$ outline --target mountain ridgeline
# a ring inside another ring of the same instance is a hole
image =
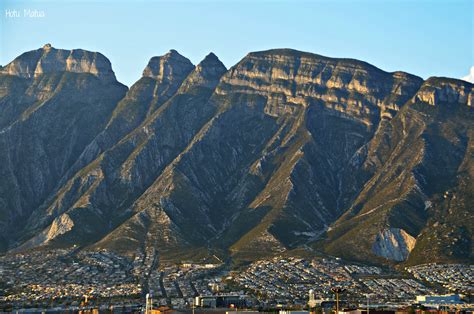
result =
[[[112,250],[124,255],[153,254],[164,260],[168,257],[217,250],[236,260],[250,260],[302,247],[362,262],[415,264],[431,261],[472,261],[474,214],[474,85],[460,80],[434,77],[425,80],[404,72],[387,73],[367,63],[350,59],[338,59],[287,49],[279,49],[250,53],[228,70],[212,52],[196,66],[173,49],[163,56],[151,58],[140,79],[129,89],[117,81],[109,61],[99,53],[80,50],[63,50],[46,45],[40,49],[22,54],[0,70],[0,248],[3,252],[76,246],[90,250]]]

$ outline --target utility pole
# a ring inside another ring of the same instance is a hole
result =
[[[369,314],[369,300],[370,294],[367,293],[366,295],[367,301],[367,314]]]
[[[339,294],[344,292],[346,289],[339,287],[335,287],[331,288],[331,291],[336,294],[336,314],[339,314]]]

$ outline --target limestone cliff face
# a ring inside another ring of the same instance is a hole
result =
[[[286,112],[291,112],[296,104],[306,106],[318,102],[330,109],[343,113],[368,125],[376,124],[381,117],[391,117],[418,88],[422,79],[403,72],[386,73],[364,62],[348,59],[334,59],[287,49],[278,49],[263,52],[251,53],[232,69],[223,81],[223,87],[227,84],[234,86],[234,91],[270,95],[268,103],[265,109],[267,113],[277,116]],[[225,93],[225,88],[216,90],[217,93]]]
[[[472,257],[472,219],[468,205],[472,198],[474,136],[472,102],[472,84],[445,78],[423,79],[403,72],[388,73],[364,62],[348,59],[335,59],[288,49],[279,49],[250,53],[228,71],[212,52],[197,67],[174,50],[162,56],[151,58],[140,79],[127,91],[110,77],[99,54],[65,51],[47,47],[21,56],[2,70],[0,77],[0,149],[0,170],[5,179],[0,184],[0,222],[8,231],[0,234],[9,248],[21,250],[41,246],[87,245],[91,248],[115,250],[125,254],[145,254],[148,258],[174,256],[218,249],[228,252],[234,258],[251,259],[305,245],[343,257],[380,263],[395,262],[419,263],[436,256],[440,260],[465,260]],[[19,220],[27,223],[13,228]]]
[[[471,107],[474,106],[474,91],[470,83],[459,80],[432,77],[425,82],[415,96],[415,100],[427,103],[431,105],[437,105],[440,103],[457,103]]]
[[[415,245],[416,239],[410,235],[402,229],[396,228],[383,229],[379,234],[378,233],[372,248],[374,253],[374,254],[395,261],[405,261]]]
[[[5,74],[17,76],[25,78],[35,78],[45,74],[57,72],[87,73],[92,74],[104,80],[115,81],[115,76],[109,60],[101,54],[96,52],[91,52],[80,49],[71,50],[55,49],[50,44],[46,44],[42,49],[25,53],[1,69],[0,74]]]

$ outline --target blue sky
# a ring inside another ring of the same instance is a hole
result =
[[[162,55],[172,48],[177,50],[196,64],[212,50],[230,68],[249,52],[274,48],[292,48],[334,57],[349,57],[363,60],[373,64],[386,71],[403,70],[426,78],[434,75],[460,78],[468,74],[470,67],[474,65],[474,40],[473,36],[474,6],[472,0],[392,1],[377,0],[353,1],[342,0],[330,1],[252,1],[248,0],[234,1],[131,1],[88,0],[76,1],[22,1],[0,0],[0,64],[5,65],[22,52],[39,48],[49,42],[55,47],[68,49],[79,48],[101,52],[109,58],[119,80],[129,86],[138,79],[151,56]],[[19,10],[23,15],[23,9],[40,10],[46,15],[42,18],[21,17],[17,18],[6,17],[5,10]]]

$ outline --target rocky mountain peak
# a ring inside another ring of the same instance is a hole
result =
[[[189,90],[190,87],[198,84],[199,86],[203,87],[212,88],[212,89],[216,87],[221,77],[227,72],[227,68],[225,66],[214,53],[210,52],[195,68],[194,71],[190,74],[182,85],[179,91],[184,91]]]
[[[201,60],[201,63],[210,62],[214,62],[221,63],[218,57],[212,52],[210,52],[203,60],[202,62]]]
[[[474,85],[466,81],[441,77],[431,77],[425,81],[420,89],[413,98],[414,101],[419,101],[427,103],[431,105],[437,105],[440,103],[457,103],[469,106],[474,106]]]
[[[174,49],[170,49],[164,56],[170,56],[170,57],[172,56],[180,58],[185,58],[185,57],[181,55],[178,51]]]
[[[211,75],[215,73],[216,74],[220,76],[221,76],[228,70],[225,66],[215,54],[211,52],[198,64],[197,69],[198,71],[202,72],[204,76],[207,75],[211,74]],[[214,73],[209,73],[212,72]]]
[[[41,48],[33,51],[27,52],[21,55],[0,70],[0,74],[14,75],[25,78],[34,78],[46,74],[58,72],[87,73],[94,75],[102,79],[109,80],[116,80],[115,75],[112,69],[110,61],[103,55],[97,52],[92,52],[80,49],[68,50],[54,48],[48,43]]]
[[[192,64],[190,60],[180,54],[175,50],[171,49],[169,52],[162,56],[158,56],[152,57],[143,72],[143,76],[152,78],[157,80],[161,82],[166,81],[181,81],[194,69],[194,65]]]

